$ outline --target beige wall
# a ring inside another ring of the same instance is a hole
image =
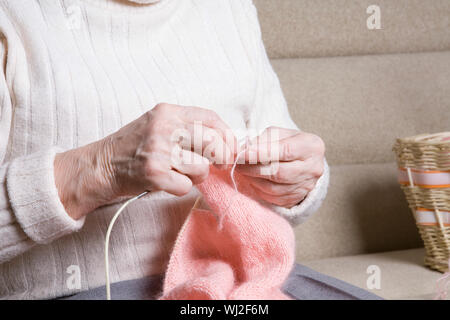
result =
[[[404,53],[450,50],[450,1],[446,0],[295,0],[253,0],[258,10],[265,42],[270,56],[274,58],[283,58],[360,55],[369,54]],[[377,4],[381,10],[381,30],[374,32],[366,28],[367,13],[366,8],[373,4]]]

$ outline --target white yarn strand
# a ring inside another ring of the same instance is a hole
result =
[[[229,199],[229,203],[225,210],[224,211],[221,216],[218,217],[218,229],[221,230],[223,226],[223,220],[228,211],[233,203],[233,199],[239,194],[239,192],[237,184],[235,177],[235,170],[237,166],[240,156],[246,151],[247,147],[247,144],[246,147],[238,153],[232,167],[230,171],[230,176],[233,187],[235,191],[235,194]]]
[[[235,161],[234,162],[230,172],[231,180],[233,184],[233,186],[236,192],[238,192],[237,185],[235,180],[235,176],[234,175],[236,167],[237,167],[238,161],[240,157],[246,150],[247,149],[242,149],[238,154]]]
[[[150,192],[148,191],[145,192],[128,200],[120,207],[111,220],[108,227],[105,240],[104,255],[105,253],[105,265],[106,287],[106,299],[111,301],[110,286],[109,263],[109,241],[111,232],[116,220],[127,206],[127,205],[136,200],[144,196]]]

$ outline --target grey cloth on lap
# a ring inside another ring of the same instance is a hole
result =
[[[383,300],[380,297],[370,292],[335,278],[322,274],[302,265],[296,264],[289,276],[284,285],[284,292],[298,300]]]
[[[302,300],[380,300],[381,298],[367,291],[342,281],[317,272],[302,265],[296,264],[290,274],[283,287],[283,291],[295,299]],[[152,276],[144,278],[120,282],[111,284],[111,295],[113,300],[139,300],[156,299],[161,291],[163,280],[163,276]],[[76,294],[72,296],[60,298],[67,300],[101,300],[106,299],[105,288],[104,286]]]

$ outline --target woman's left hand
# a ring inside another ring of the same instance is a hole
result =
[[[295,130],[271,127],[264,131],[261,135],[253,140],[245,153],[245,164],[237,165],[236,170],[243,175],[247,182],[254,190],[257,196],[270,203],[283,207],[290,208],[300,203],[316,185],[324,170],[324,159],[325,147],[321,138],[316,135]]]

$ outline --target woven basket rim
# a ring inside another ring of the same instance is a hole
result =
[[[439,132],[441,133],[428,134],[430,133],[416,135],[403,138],[397,138],[397,142],[403,144],[407,143],[408,144],[414,143],[417,144],[441,145],[445,145],[450,144],[450,130],[445,132]],[[442,140],[445,138],[449,138],[448,140]]]

